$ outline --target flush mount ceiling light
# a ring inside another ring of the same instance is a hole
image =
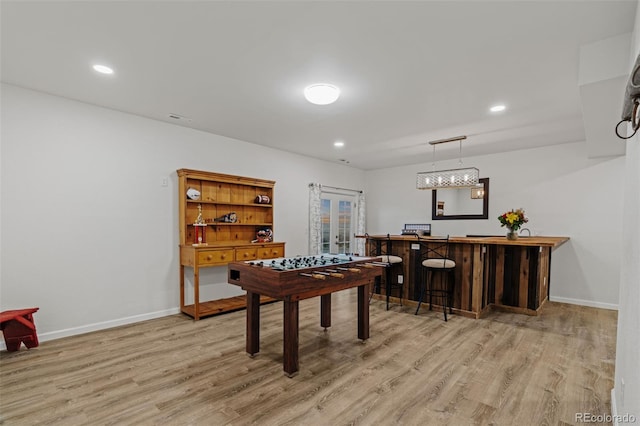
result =
[[[506,108],[506,106],[502,104],[498,104],[500,105],[495,105],[490,108],[490,111],[493,112],[501,112],[505,110]]]
[[[93,69],[98,72],[102,74],[105,74],[110,75],[114,73],[114,70],[111,68],[107,66],[99,64],[95,64],[94,66],[93,64]]]
[[[345,145],[343,141],[338,141],[334,142],[334,147],[339,148],[344,147],[344,145]]]
[[[429,172],[418,172],[416,179],[416,188],[425,190],[432,189],[462,188],[475,187],[479,182],[479,170],[476,168],[465,168],[461,167],[456,169],[450,169],[437,171],[435,160],[435,148],[438,144],[450,142],[459,141],[460,147],[460,152],[459,165],[462,166],[462,141],[466,139],[466,136],[460,136],[456,137],[428,142],[433,146],[433,171]]]
[[[340,94],[340,89],[334,85],[323,83],[319,83],[308,86],[304,90],[304,95],[307,100],[311,103],[318,105],[327,105],[332,103],[336,101]]]

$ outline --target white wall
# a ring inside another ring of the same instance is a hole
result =
[[[432,169],[430,163],[370,171],[366,172],[366,188],[368,205],[367,232],[374,234],[398,233],[405,223],[431,223],[433,235],[463,236],[469,234],[504,235],[506,231],[496,218],[501,214],[513,208],[524,208],[530,221],[526,225],[534,235],[568,236],[571,240],[553,251],[551,270],[551,300],[610,308],[617,307],[621,248],[624,165],[624,157],[601,159],[587,159],[585,142],[567,144],[499,154],[464,158],[465,166],[479,167],[481,177],[490,177],[489,220],[431,220],[431,192],[414,189],[416,172]],[[457,160],[437,162],[438,169],[456,168]]]
[[[274,234],[277,241],[286,241],[286,255],[307,254],[308,202],[308,183],[315,182],[340,187],[361,189],[364,185],[364,173],[357,169],[271,149],[256,145],[3,84],[2,90],[1,177],[1,253],[0,310],[37,306],[41,309],[35,316],[40,339],[45,340],[177,312],[179,304],[179,280],[177,168],[189,168],[275,180]],[[203,299],[241,294],[237,287],[226,284],[226,267],[203,269],[201,276]],[[163,178],[169,178],[168,187],[160,186]]]
[[[636,422],[640,422],[640,269],[640,192],[640,136],[636,136],[626,142],[626,154],[625,193],[623,220],[626,226],[622,244],[620,292],[615,374],[615,386],[612,392],[612,406],[614,413],[621,416],[627,414],[635,416]],[[629,66],[629,74],[640,51],[640,1],[636,11],[635,27]]]

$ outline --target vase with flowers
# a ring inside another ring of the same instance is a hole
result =
[[[502,214],[498,218],[501,224],[501,227],[506,227],[509,231],[507,234],[507,239],[514,240],[518,238],[518,234],[517,232],[523,224],[528,222],[528,218],[526,217],[523,208],[518,208],[520,209],[511,210]]]

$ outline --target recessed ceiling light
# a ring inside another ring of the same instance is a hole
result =
[[[495,105],[490,108],[490,111],[493,112],[501,112],[505,110],[506,108],[506,106],[502,104],[498,104],[500,105]]]
[[[314,104],[321,105],[327,105],[332,103],[336,101],[340,94],[340,89],[333,85],[324,83],[319,83],[308,86],[304,90],[304,95],[306,99],[310,102]]]
[[[93,69],[98,72],[104,74],[109,74],[109,75],[114,73],[114,70],[111,68],[107,66],[99,64],[95,64],[97,65],[93,65]]]
[[[337,141],[335,142],[334,143],[334,147],[344,147],[344,145],[345,145],[343,141]]]

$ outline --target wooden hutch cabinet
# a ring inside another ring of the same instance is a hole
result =
[[[285,242],[258,241],[257,232],[263,230],[273,231],[273,196],[275,181],[266,180],[179,168],[178,173],[179,222],[180,234],[180,301],[181,311],[197,320],[202,317],[244,308],[245,300],[243,296],[207,301],[200,301],[199,286],[199,268],[224,266],[231,262],[238,261],[284,257]],[[193,268],[193,304],[185,305],[185,267]]]

